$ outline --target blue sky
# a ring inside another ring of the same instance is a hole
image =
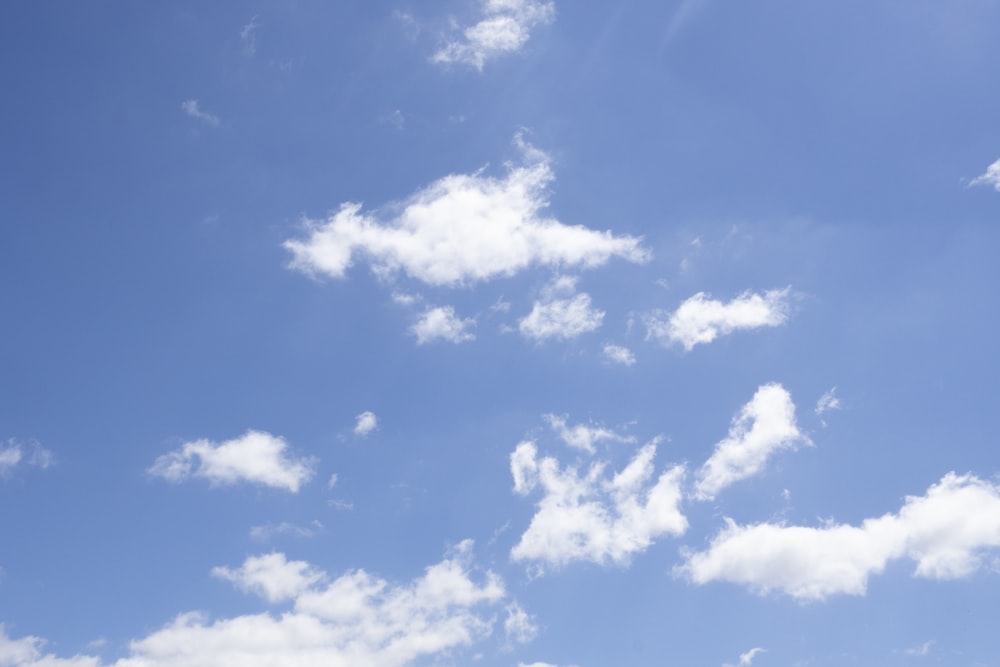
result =
[[[0,667],[116,667],[320,665],[558,667],[697,665],[1000,665],[1000,468],[996,454],[1000,116],[998,2],[628,2],[611,5],[540,0],[331,3],[287,0],[246,3],[13,2],[0,28],[3,142],[0,208]]]

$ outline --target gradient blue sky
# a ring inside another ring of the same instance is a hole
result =
[[[282,0],[241,3],[16,2],[0,25],[0,181],[0,667],[118,667],[314,665],[565,667],[696,665],[1000,665],[1000,459],[997,455],[1000,202],[1000,3],[720,1],[588,3],[536,0],[402,2]]]

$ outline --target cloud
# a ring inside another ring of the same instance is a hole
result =
[[[190,99],[192,100],[186,100],[181,103],[181,108],[184,113],[191,117],[202,121],[211,126],[216,127],[221,124],[221,120],[216,116],[200,109],[198,100]]]
[[[1000,192],[1000,158],[998,160],[989,165],[984,173],[970,181],[969,186],[986,185],[992,185],[996,191]]]
[[[314,537],[320,534],[324,531],[324,526],[320,521],[315,520],[308,526],[301,526],[289,522],[271,523],[271,522],[251,527],[249,534],[252,539],[260,541],[266,541],[281,535],[290,535],[295,537],[308,538]]]
[[[206,439],[185,443],[180,449],[158,457],[147,472],[173,482],[180,482],[192,477],[206,478],[214,485],[230,485],[239,482],[245,482],[283,489],[296,493],[302,485],[312,477],[315,460],[310,458],[291,459],[286,456],[287,444],[284,439],[264,432],[250,430],[241,437],[218,444]]]
[[[247,24],[241,28],[240,37],[243,44],[243,51],[246,56],[253,56],[256,52],[256,31],[262,25],[256,22],[260,15],[254,15]]]
[[[400,272],[430,285],[453,287],[515,274],[534,265],[594,268],[617,256],[633,262],[644,262],[650,254],[640,246],[640,239],[566,225],[541,213],[548,203],[548,189],[553,177],[547,155],[527,144],[519,136],[514,139],[524,157],[521,164],[509,165],[505,177],[493,178],[479,172],[446,176],[397,205],[375,214],[361,212],[361,204],[347,202],[324,222],[306,220],[308,235],[304,240],[287,240],[283,246],[294,255],[290,267],[308,274],[342,278],[358,253],[366,255],[376,273],[386,278]]]
[[[836,388],[834,387],[822,395],[818,400],[815,409],[815,414],[819,416],[825,413],[833,410],[837,410],[841,408],[841,403],[835,394]]]
[[[605,312],[591,307],[591,297],[586,293],[574,294],[576,278],[561,276],[543,290],[541,301],[535,301],[531,312],[519,321],[519,330],[524,337],[539,341],[549,338],[567,340],[597,329],[602,325]]]
[[[604,344],[603,351],[605,358],[611,361],[628,366],[632,366],[637,362],[634,354],[629,348],[612,344]]]
[[[526,613],[522,607],[517,603],[513,602],[506,607],[506,617],[504,623],[504,630],[507,641],[522,644],[530,643],[537,635],[539,630],[532,617]]]
[[[481,71],[487,60],[519,51],[529,39],[532,30],[537,26],[549,24],[555,19],[555,3],[536,0],[485,0],[483,4],[483,19],[463,31],[463,38],[446,44],[431,57],[432,62],[444,64],[460,63],[472,66]]]
[[[442,340],[454,343],[460,343],[475,340],[475,335],[468,330],[475,325],[475,319],[462,319],[457,316],[452,306],[430,308],[424,312],[410,330],[417,338],[417,344],[420,345],[437,340]]]
[[[717,444],[713,453],[698,472],[695,488],[695,497],[701,500],[710,500],[725,487],[759,473],[772,455],[784,449],[793,449],[800,444],[811,444],[808,438],[799,431],[795,419],[795,407],[788,392],[779,384],[772,383],[760,387],[752,398],[734,418],[727,437]]]
[[[243,565],[236,570],[221,566],[213,568],[211,575],[232,582],[241,590],[259,595],[269,602],[275,603],[296,598],[308,589],[325,578],[325,574],[303,561],[288,561],[283,553],[273,553],[265,555],[247,558]]]
[[[656,441],[644,445],[625,468],[610,478],[604,475],[605,462],[593,463],[582,477],[574,467],[561,468],[558,460],[548,457],[538,460],[536,444],[527,440],[517,446],[510,459],[515,493],[525,496],[540,485],[544,494],[528,528],[510,554],[515,561],[541,561],[556,567],[579,560],[602,564],[613,563],[626,566],[633,554],[643,551],[661,534],[684,534],[688,522],[679,510],[684,467],[676,466],[661,474],[655,484],[649,484],[654,472],[653,461],[656,451]]]
[[[378,422],[377,417],[372,411],[366,411],[357,415],[355,427],[353,431],[355,435],[362,437],[366,436],[378,427]]]
[[[52,465],[54,461],[54,456],[52,452],[42,447],[36,441],[26,445],[10,438],[5,445],[0,442],[0,478],[8,476],[17,466],[22,465],[36,467],[44,469]]]
[[[929,653],[934,643],[931,639],[931,641],[927,641],[918,646],[913,647],[906,650],[904,654],[918,657],[923,657],[929,654]]]
[[[674,570],[697,585],[721,580],[743,585],[760,594],[779,592],[801,600],[821,600],[836,594],[865,595],[869,576],[882,572],[890,561],[906,558],[916,562],[914,576],[938,580],[964,578],[979,570],[985,550],[1000,547],[1000,487],[971,475],[958,475],[952,472],[946,475],[922,496],[908,496],[899,512],[865,520],[858,526],[830,523],[817,528],[765,523],[741,526],[727,519],[727,526],[714,538],[706,551],[688,554],[685,563]]]
[[[8,636],[4,625],[0,622],[0,666],[5,667],[100,667],[100,662],[96,657],[78,656],[66,659],[49,654],[43,654],[45,640],[32,636],[28,636],[17,639],[13,639]]]
[[[653,338],[666,343],[680,343],[688,352],[699,344],[712,342],[718,337],[739,330],[779,326],[787,320],[789,313],[788,300],[790,288],[771,290],[759,295],[748,291],[727,303],[710,299],[706,293],[700,292],[683,302],[677,310],[669,314],[661,310],[654,311],[643,317],[647,329],[647,340]]]
[[[591,453],[595,452],[595,444],[602,441],[635,442],[635,438],[630,436],[623,436],[613,431],[602,427],[579,424],[571,427],[567,425],[566,418],[551,414],[542,416],[563,442],[572,447]]]

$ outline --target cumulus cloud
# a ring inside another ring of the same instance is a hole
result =
[[[248,558],[240,568],[234,569],[222,566],[216,567],[211,571],[213,576],[232,582],[240,589],[258,595],[272,603],[293,599],[325,578],[325,574],[304,561],[288,561],[283,553],[272,553]]]
[[[605,312],[591,307],[591,298],[588,294],[582,293],[568,298],[553,298],[535,302],[531,312],[519,321],[519,330],[524,337],[538,341],[550,338],[567,340],[597,329],[601,326]]]
[[[627,366],[632,366],[637,362],[634,354],[629,348],[612,344],[605,344],[603,348],[604,357],[609,360]]]
[[[550,1],[528,0],[484,0],[483,5],[483,18],[474,25],[464,28],[462,38],[448,42],[431,57],[432,62],[444,64],[459,63],[469,65],[481,71],[487,60],[520,51],[528,40],[533,28],[551,23],[555,16],[555,3]]]
[[[378,422],[377,417],[372,411],[366,411],[357,415],[355,428],[354,429],[354,434],[362,437],[366,436],[378,427]]]
[[[577,424],[570,427],[567,423],[566,418],[552,414],[542,416],[561,440],[569,446],[591,453],[595,452],[595,444],[602,441],[635,442],[632,436],[624,436],[603,427],[591,425]]]
[[[210,113],[206,112],[201,109],[198,101],[193,99],[186,100],[181,103],[181,108],[184,113],[191,117],[201,121],[211,126],[216,127],[220,125],[221,121],[219,117]]]
[[[286,241],[283,246],[292,253],[291,267],[309,274],[342,278],[358,254],[366,257],[376,273],[386,278],[400,272],[430,285],[452,287],[511,275],[535,265],[595,268],[618,256],[632,262],[644,262],[649,256],[638,238],[594,231],[582,226],[569,226],[543,214],[553,176],[547,155],[527,144],[518,136],[515,140],[524,158],[520,164],[509,165],[505,177],[495,179],[481,172],[446,176],[404,201],[377,214],[362,212],[361,204],[347,203],[325,221],[306,221],[307,238]]]
[[[655,483],[650,483],[654,473],[653,459],[656,452],[656,440],[642,447],[626,467],[612,476],[605,475],[606,462],[595,462],[582,476],[575,467],[562,467],[555,458],[547,457],[539,459],[536,444],[527,440],[519,444],[510,458],[515,494],[526,495],[539,486],[544,493],[532,522],[510,554],[515,561],[540,561],[556,567],[575,561],[588,561],[600,564],[628,564],[632,555],[649,547],[655,538],[665,534],[681,535],[687,529],[687,521],[679,509],[684,468],[676,466],[661,474]]]
[[[290,603],[290,608],[278,615],[266,613],[239,616],[211,621],[199,613],[182,613],[164,627],[129,644],[129,655],[112,663],[108,667],[210,667],[294,665],[343,667],[362,665],[401,667],[481,641],[491,635],[495,621],[493,608],[507,598],[502,581],[492,571],[474,578],[471,566],[471,541],[464,541],[443,561],[427,568],[423,574],[408,584],[395,585],[361,570],[350,571],[333,580],[313,567],[284,559],[283,555],[258,571],[241,568],[230,572],[238,586],[247,581],[259,593],[278,580],[275,596]],[[34,637],[10,640],[0,625],[0,665],[16,667],[102,667],[97,657],[77,657],[66,660],[41,654],[42,641]],[[296,565],[287,583],[274,572],[287,576],[290,565]]]
[[[530,643],[537,635],[539,630],[533,618],[517,603],[513,602],[506,607],[506,617],[504,623],[504,631],[508,642],[515,642],[521,644]]]
[[[946,475],[922,496],[908,496],[899,512],[865,520],[858,526],[830,523],[817,527],[764,523],[742,526],[728,519],[726,527],[714,538],[706,551],[688,554],[685,562],[674,571],[697,584],[724,581],[743,585],[760,594],[779,592],[801,600],[820,600],[835,594],[865,595],[869,576],[882,572],[890,561],[907,558],[916,562],[914,576],[939,580],[965,578],[978,570],[987,551],[1000,547],[1000,487],[969,474],[959,475],[952,472]]]
[[[685,301],[673,313],[657,310],[647,314],[644,319],[647,330],[647,339],[656,339],[666,343],[680,343],[688,352],[699,344],[710,343],[718,337],[740,330],[779,326],[787,320],[789,313],[788,299],[790,294],[790,287],[780,290],[772,290],[759,294],[747,291],[727,303],[711,299],[705,292],[699,292]]]
[[[998,160],[989,165],[984,173],[970,181],[970,186],[983,185],[991,185],[995,190],[1000,191],[1000,158]]]
[[[424,312],[409,330],[416,336],[418,346],[432,341],[441,340],[457,344],[475,339],[475,335],[468,330],[476,324],[474,319],[463,319],[458,316],[452,306],[430,308]]]
[[[52,452],[42,447],[35,441],[27,445],[10,438],[5,445],[0,442],[0,478],[8,475],[17,467],[21,465],[36,467],[44,469],[52,465],[54,458]]]
[[[218,444],[206,439],[185,443],[180,449],[158,457],[147,472],[173,482],[180,482],[192,477],[207,478],[212,484],[225,485],[247,482],[295,492],[312,477],[315,460],[310,458],[289,458],[286,454],[288,446],[283,438],[264,432],[250,430],[241,437]]]
[[[771,456],[784,449],[793,449],[800,444],[811,444],[808,438],[799,431],[795,418],[795,408],[790,395],[780,384],[771,383],[760,387],[752,398],[734,418],[727,437],[717,444],[711,456],[697,473],[695,497],[702,500],[711,499],[724,488],[738,481],[754,475],[761,471]]]

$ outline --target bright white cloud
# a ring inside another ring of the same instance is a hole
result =
[[[325,578],[325,574],[304,561],[288,561],[283,553],[272,553],[248,558],[240,568],[234,569],[222,566],[216,567],[211,571],[213,576],[233,582],[239,589],[258,595],[272,603],[288,600],[295,598],[311,587]]]
[[[636,362],[636,358],[634,354],[629,348],[612,344],[605,344],[603,348],[604,357],[609,360],[627,366],[633,366]]]
[[[458,316],[452,306],[430,308],[424,312],[409,330],[416,336],[418,345],[438,340],[455,343],[459,343],[474,340],[476,336],[468,330],[476,324],[474,319],[463,319]]]
[[[780,290],[773,290],[758,294],[747,291],[727,303],[711,299],[706,293],[700,292],[686,300],[672,314],[659,310],[647,314],[644,319],[647,330],[647,339],[654,338],[666,343],[680,343],[688,352],[699,344],[710,343],[718,337],[740,330],[779,326],[785,322],[789,315],[788,299],[790,294],[790,287]]]
[[[52,465],[54,458],[52,452],[42,447],[36,442],[26,445],[10,438],[5,445],[0,442],[0,477],[4,477],[10,474],[16,466],[23,465],[37,467],[44,469]]]
[[[201,121],[211,126],[216,127],[220,125],[221,121],[218,116],[206,112],[201,109],[197,100],[192,99],[181,102],[181,108],[184,113],[191,117]]]
[[[507,641],[522,644],[530,643],[537,635],[539,631],[538,627],[531,616],[517,603],[513,602],[506,607],[506,617],[504,623],[504,630]]]
[[[661,474],[654,485],[649,483],[654,473],[653,459],[656,452],[656,440],[641,448],[631,462],[621,471],[609,478],[604,473],[607,463],[593,463],[582,477],[574,467],[562,468],[557,460],[549,457],[538,459],[536,445],[531,442],[521,442],[511,456],[511,469],[516,494],[525,495],[540,485],[544,495],[537,505],[538,509],[528,528],[511,552],[515,561],[541,561],[556,567],[578,560],[605,563],[628,564],[632,555],[649,547],[655,538],[665,534],[681,535],[687,528],[687,521],[679,509],[684,468],[676,466]]]
[[[535,27],[551,23],[555,16],[555,3],[550,1],[528,0],[484,0],[483,5],[483,19],[473,25],[464,29],[462,39],[449,42],[432,56],[432,62],[445,64],[460,63],[469,65],[481,71],[487,60],[519,51],[529,39],[531,32]]]
[[[793,449],[800,444],[811,444],[808,438],[799,431],[795,418],[795,408],[790,395],[781,385],[772,383],[760,387],[752,398],[734,418],[727,437],[717,444],[713,453],[698,472],[695,488],[695,497],[702,500],[712,499],[718,492],[737,481],[753,476],[762,470],[771,456],[784,449]]]
[[[948,473],[923,496],[908,496],[900,512],[866,520],[859,526],[830,523],[817,528],[765,523],[741,526],[732,521],[714,538],[708,550],[688,555],[685,563],[674,571],[697,584],[721,580],[744,585],[761,594],[780,592],[802,600],[819,600],[835,594],[864,595],[870,575],[881,573],[889,561],[906,558],[916,561],[915,576],[934,579],[955,579],[967,577],[979,569],[986,551],[1000,547],[1000,487],[971,475]]]
[[[982,185],[988,185],[993,186],[995,190],[1000,191],[1000,158],[987,167],[986,172],[971,181],[969,186]]]
[[[507,597],[502,582],[492,571],[474,579],[471,570],[471,541],[461,542],[453,554],[408,584],[395,585],[357,569],[332,580],[311,566],[285,560],[283,555],[264,567],[228,571],[239,586],[246,582],[255,590],[291,602],[290,608],[279,615],[265,613],[224,618],[212,622],[199,613],[182,613],[160,630],[130,643],[128,656],[112,663],[108,667],[272,667],[276,665],[301,665],[305,667],[349,667],[357,665],[401,667],[481,641],[492,633],[496,614],[493,608]],[[34,637],[9,639],[0,625],[0,667],[100,667],[102,663],[92,656],[63,659],[41,655],[42,641]]]
[[[362,437],[366,436],[378,427],[378,422],[377,417],[372,411],[365,411],[356,416],[356,424],[354,430],[354,434]]]
[[[595,453],[595,444],[602,441],[634,442],[634,438],[630,436],[624,436],[603,427],[590,425],[578,424],[571,426],[567,425],[566,418],[551,414],[542,416],[561,440],[570,446],[591,453]]]
[[[530,313],[519,321],[519,330],[523,336],[538,341],[550,338],[566,340],[595,330],[601,326],[605,312],[591,307],[591,298],[588,294],[582,293],[569,298],[562,299],[558,298],[544,301],[536,301]]]
[[[381,220],[373,214],[361,212],[361,204],[346,203],[324,222],[306,221],[308,236],[303,240],[287,240],[283,246],[294,255],[290,267],[311,274],[342,278],[357,254],[365,254],[377,274],[388,277],[399,272],[434,286],[457,286],[514,274],[535,265],[593,268],[617,256],[633,262],[644,262],[649,256],[638,238],[594,231],[581,226],[569,226],[543,215],[553,174],[547,155],[527,144],[518,136],[515,140],[524,157],[521,165],[510,165],[504,178],[492,178],[481,173],[449,175],[418,192],[401,205],[387,208]]]
[[[312,477],[315,460],[310,458],[289,458],[286,454],[288,446],[283,438],[264,432],[250,430],[241,437],[218,444],[206,439],[186,443],[179,449],[159,457],[147,471],[152,474],[176,483],[195,476],[207,479],[213,484],[228,485],[243,481],[295,492]]]

